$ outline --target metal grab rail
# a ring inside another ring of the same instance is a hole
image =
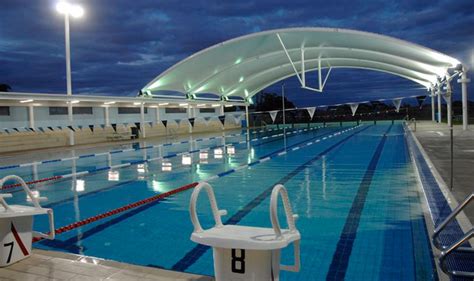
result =
[[[273,189],[271,194],[270,207],[270,218],[272,226],[275,232],[276,237],[278,238],[282,237],[281,227],[279,221],[277,213],[278,205],[278,198],[280,194],[281,196],[289,230],[291,233],[298,232],[295,225],[295,221],[299,215],[293,214],[287,191],[283,185],[277,184]],[[299,272],[300,268],[300,240],[297,240],[293,242],[294,244],[294,249],[293,253],[294,257],[294,261],[293,265],[280,265],[281,269],[286,271]]]
[[[54,216],[53,210],[49,208],[42,208],[39,203],[39,200],[45,200],[48,198],[42,197],[36,197],[30,189],[26,183],[21,177],[14,175],[10,175],[0,179],[0,190],[6,181],[11,180],[18,181],[27,195],[36,209],[45,209],[48,216],[49,226],[49,233],[44,233],[36,231],[33,231],[33,237],[39,237],[51,240],[55,238]],[[6,212],[13,212],[13,210],[6,202],[3,198],[10,198],[13,196],[10,194],[0,194],[0,204],[4,207]]]
[[[219,210],[215,196],[212,187],[206,182],[200,182],[194,189],[193,194],[192,192],[189,208],[192,223],[194,228],[194,232],[200,233],[204,231],[200,223],[199,219],[197,215],[196,206],[199,195],[202,189],[206,190],[215,222],[215,227],[223,227],[221,216],[227,215],[227,210]]]
[[[432,241],[435,246],[439,249],[442,250],[447,248],[447,246],[445,246],[441,245],[437,238],[442,230],[447,226],[447,224],[453,220],[474,198],[474,193],[473,193],[466,197],[466,198],[463,202],[459,204],[443,222],[435,229],[433,234],[432,237]]]
[[[474,253],[474,248],[460,247],[462,244],[466,242],[473,237],[474,237],[474,228],[467,232],[462,238],[457,241],[450,247],[444,251],[442,251],[439,260],[440,266],[443,271],[447,274],[459,277],[467,277],[474,278],[474,272],[458,271],[449,271],[446,265],[445,259],[455,250],[462,252],[465,252]]]

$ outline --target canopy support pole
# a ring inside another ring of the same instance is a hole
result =
[[[143,138],[146,138],[146,133],[145,122],[144,109],[144,105],[143,101],[140,105],[140,118],[141,134]]]
[[[431,88],[431,105],[432,117],[432,121],[435,122],[435,92],[434,88]]]
[[[458,79],[458,83],[461,83],[462,95],[462,110],[463,126],[463,130],[467,130],[468,128],[468,109],[468,100],[467,85],[470,81],[471,80],[467,78],[467,70],[464,66],[462,74],[461,79]]]
[[[437,93],[438,110],[438,123],[441,123],[442,121],[442,111],[441,96],[441,92],[438,88]]]

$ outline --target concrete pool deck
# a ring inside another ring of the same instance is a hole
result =
[[[454,140],[454,162],[453,185],[452,194],[458,203],[463,201],[468,195],[474,192],[474,129],[472,128],[464,132],[461,125],[455,125],[453,130]],[[417,121],[416,126],[416,132],[414,129],[414,125],[409,125],[441,177],[446,184],[448,190],[450,183],[450,132],[448,127],[445,123],[439,124],[429,121]],[[472,223],[474,220],[474,203],[465,208],[464,212]]]
[[[19,280],[23,281],[32,280],[36,281],[51,280],[86,281],[112,280],[149,281],[208,281],[215,280],[211,277],[191,274],[166,270],[155,268],[139,266],[89,257],[59,252],[39,250],[33,250],[33,254],[28,258],[5,268],[0,268],[0,280]]]

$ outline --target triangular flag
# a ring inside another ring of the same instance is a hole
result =
[[[16,128],[13,128],[13,131],[14,129],[17,133],[18,132],[20,131]]]
[[[417,96],[416,98],[419,106],[421,108],[423,103],[425,100],[427,96],[425,95],[421,96]]]
[[[220,115],[222,116],[218,116],[219,119],[222,124],[223,127],[225,123],[225,115]]]
[[[150,125],[148,126],[153,127],[153,122],[151,121],[147,123]]]
[[[78,125],[77,127],[82,131],[83,127],[82,125]]]
[[[75,129],[71,126],[67,126],[71,131],[75,132]]]
[[[355,116],[357,110],[359,105],[358,103],[349,103],[350,109],[351,107],[352,116]]]
[[[310,119],[312,119],[314,115],[316,108],[317,107],[309,107],[311,108],[306,108],[308,112],[309,116],[310,114]]]
[[[208,125],[211,118],[212,117],[203,117],[203,120],[205,121],[206,127]]]
[[[239,124],[241,119],[243,115],[241,114],[235,114],[234,116],[234,120],[236,124]]]
[[[101,124],[100,127],[103,129],[105,129],[105,124]]]
[[[134,123],[136,127],[139,131],[141,131],[141,129],[140,122],[136,122]]]
[[[125,128],[128,127],[128,123],[127,122],[123,122],[125,123],[122,123]]]
[[[188,118],[188,120],[192,127],[194,127],[195,119],[196,118]]]
[[[34,128],[28,128],[30,131],[35,132],[36,132]]]
[[[117,133],[117,124],[116,123],[112,123],[111,125],[115,133],[116,131]]]
[[[54,131],[53,127],[47,127],[49,130]]]
[[[392,101],[396,109],[396,112],[399,112],[400,106],[401,106],[402,98],[396,98],[398,99],[393,99]]]
[[[61,126],[58,126],[56,127],[60,130],[64,130],[63,129]]]
[[[167,127],[167,120],[163,120],[161,121],[165,128]]]
[[[8,134],[10,134],[9,130],[5,128],[4,131]]]
[[[45,133],[44,129],[42,128],[44,127],[38,127],[38,130],[42,132],[43,133]]]
[[[94,125],[89,125],[89,129],[92,131],[90,132],[94,132]]]
[[[174,121],[176,122],[179,127],[181,120],[182,119],[175,119]]]
[[[272,120],[272,123],[274,123],[277,115],[278,114],[278,110],[274,110],[276,111],[269,111],[270,116]]]

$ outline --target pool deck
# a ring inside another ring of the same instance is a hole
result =
[[[0,280],[18,280],[25,281],[30,280],[39,281],[48,280],[93,281],[98,280],[163,281],[210,281],[215,279],[210,277],[165,270],[156,268],[138,266],[95,258],[58,252],[38,250],[33,250],[33,254],[28,258],[12,265],[6,268],[0,268]]]
[[[474,191],[474,125],[468,131],[463,131],[461,125],[455,125],[453,130],[454,140],[454,159],[453,188],[451,192],[457,203],[461,202],[470,194]],[[418,121],[416,125],[416,132],[413,125],[410,126],[418,140],[427,154],[442,179],[446,184],[447,189],[449,189],[450,183],[450,132],[448,127],[445,123],[439,124],[429,121]],[[466,207],[464,212],[471,222],[474,222],[474,204],[469,205],[471,206]]]

